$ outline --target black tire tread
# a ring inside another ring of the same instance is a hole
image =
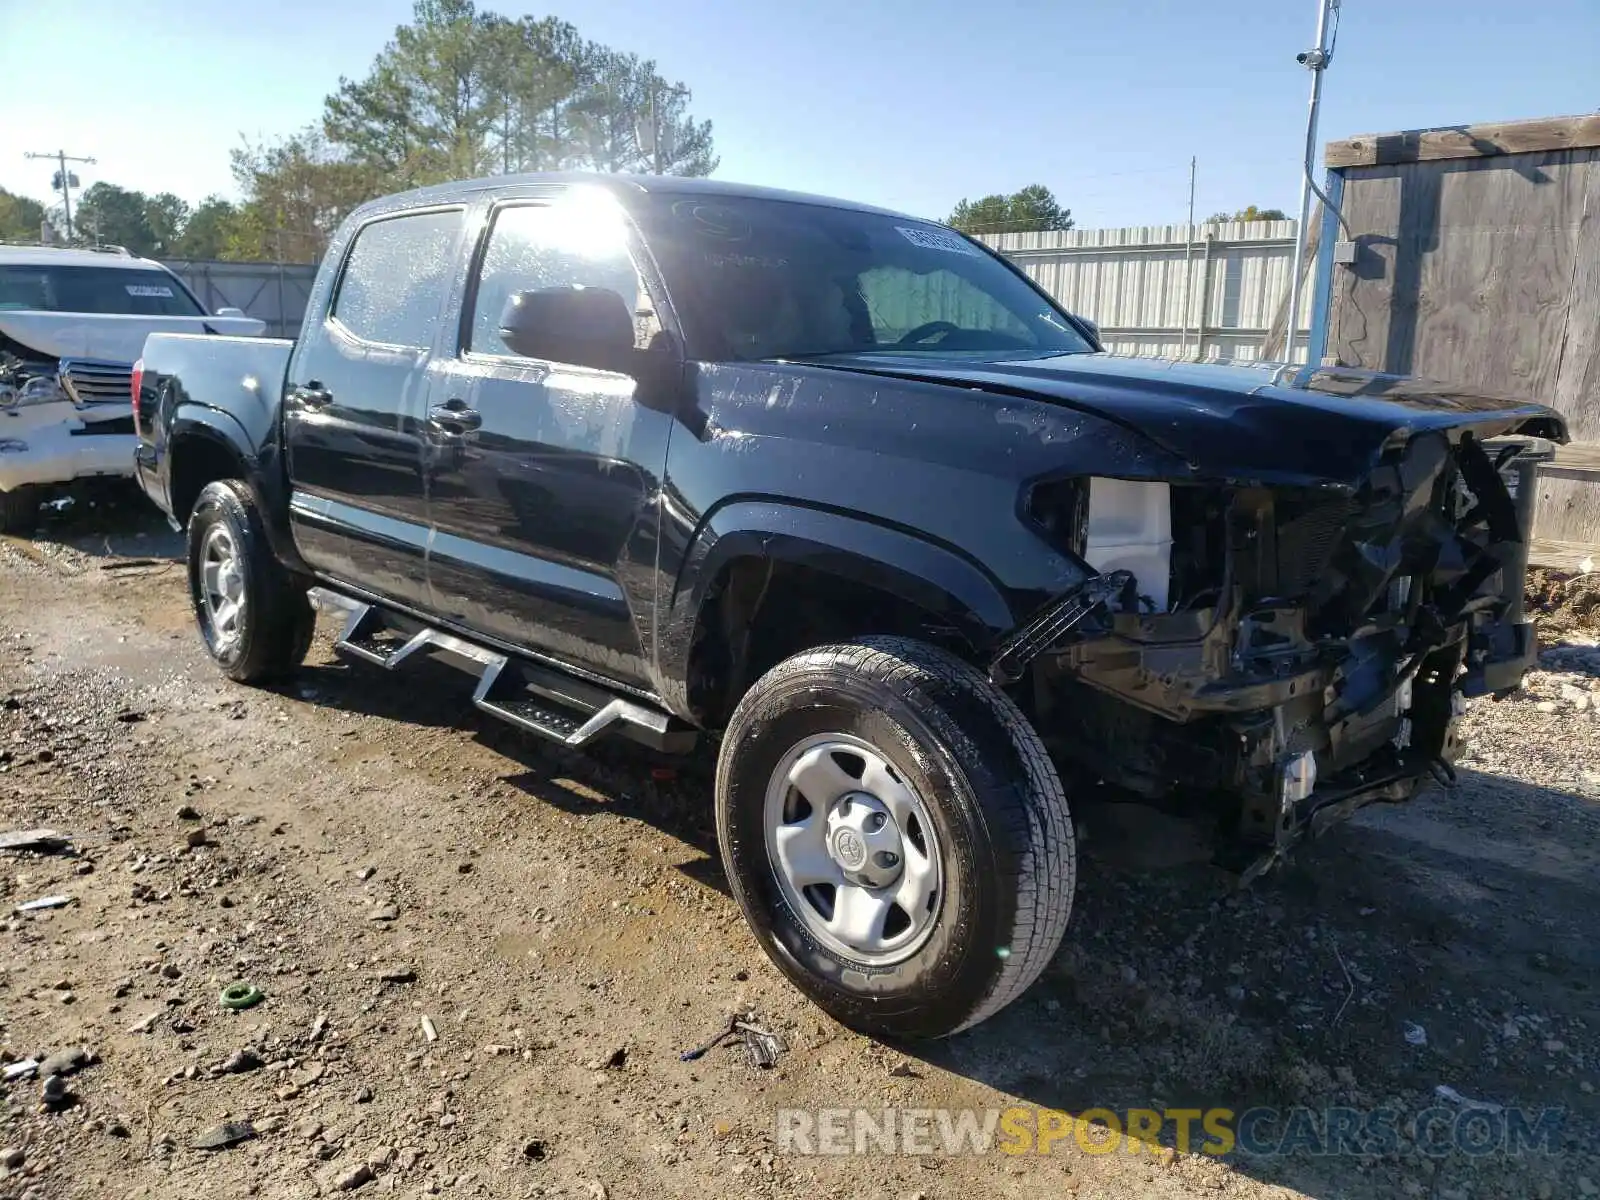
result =
[[[1013,877],[1002,881],[1016,896],[1015,919],[1009,942],[1010,952],[986,994],[948,1031],[954,1033],[980,1023],[1020,996],[1042,973],[1060,945],[1070,918],[1076,882],[1075,831],[1063,786],[1040,738],[1014,702],[972,665],[943,649],[906,637],[874,636],[808,650],[781,663],[754,685],[735,710],[719,763],[719,781],[745,716],[773,686],[792,675],[834,672],[873,679],[920,709],[945,709],[947,727],[957,727],[946,706],[952,701],[981,703],[993,714],[1024,768],[1025,786],[1017,790],[1023,802],[992,807],[988,816],[1008,822],[1008,829],[994,831],[996,838],[1022,848]],[[963,746],[946,747],[961,762]]]
[[[199,495],[189,518],[188,535],[192,563],[198,523],[209,520],[206,515],[214,506],[230,511],[243,534],[240,552],[245,558],[250,611],[244,652],[234,663],[217,662],[226,675],[234,681],[253,684],[268,682],[293,673],[303,663],[314,633],[315,615],[304,590],[278,560],[267,537],[261,510],[249,485],[239,480],[218,480],[207,485]]]

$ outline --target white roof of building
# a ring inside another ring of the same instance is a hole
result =
[[[94,250],[63,247],[9,245],[0,243],[0,265],[21,266],[90,266],[149,270],[153,268],[164,270],[159,263],[114,249]]]

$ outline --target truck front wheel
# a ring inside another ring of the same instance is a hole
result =
[[[1071,912],[1075,871],[1074,830],[1061,783],[1037,735],[1011,700],[973,667],[941,649],[908,639],[880,637],[806,651],[772,668],[741,700],[726,731],[718,764],[716,802],[719,844],[735,896],[769,958],[822,1008],[853,1029],[890,1038],[938,1037],[978,1024],[1020,995],[1042,972],[1060,943]]]
[[[222,480],[207,484],[196,501],[187,528],[190,591],[199,628],[211,657],[229,678],[246,683],[262,682],[291,673],[302,663],[310,644],[316,618],[305,593],[276,558],[266,536],[263,518],[251,490],[240,481]]]

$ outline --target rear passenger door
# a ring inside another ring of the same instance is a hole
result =
[[[621,682],[648,686],[657,524],[656,502],[672,418],[635,402],[635,380],[620,373],[516,356],[496,332],[507,298],[515,292],[568,285],[610,288],[623,296],[635,316],[636,345],[647,348],[660,329],[655,301],[637,264],[637,245],[628,223],[607,197],[552,198],[508,201],[491,209],[465,288],[455,354],[435,363],[427,462],[433,540],[428,561],[434,608],[446,619],[513,644],[550,653]]]
[[[291,359],[285,398],[285,438],[292,491],[291,519],[297,544],[308,564],[333,578],[417,607],[427,604],[426,556],[428,517],[422,457],[425,448],[427,368],[463,248],[464,209],[449,207],[380,216],[360,226],[350,241],[323,321],[307,323]]]

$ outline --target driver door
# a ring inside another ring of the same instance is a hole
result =
[[[673,418],[634,401],[635,381],[620,373],[516,356],[496,333],[507,299],[516,292],[560,285],[606,287],[621,293],[635,313],[636,343],[645,345],[659,327],[621,215],[555,196],[502,203],[490,211],[465,292],[458,344],[434,364],[426,462],[430,523],[429,581],[434,609],[451,621],[520,647],[543,651],[624,682],[648,686],[646,641],[653,604],[658,493]]]

